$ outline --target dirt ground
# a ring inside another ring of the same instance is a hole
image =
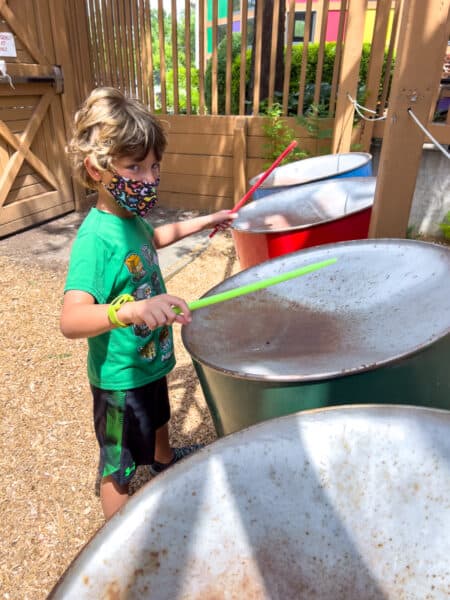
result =
[[[91,399],[85,372],[86,344],[84,340],[67,340],[59,332],[59,318],[65,274],[64,264],[60,261],[37,261],[31,252],[26,259],[21,252],[0,253],[0,284],[3,291],[3,307],[1,314],[0,374],[3,384],[0,390],[1,424],[1,444],[0,465],[2,481],[0,496],[2,531],[0,547],[0,599],[39,600],[45,598],[73,558],[104,522],[100,503],[94,492],[98,456],[91,416]],[[172,410],[171,435],[173,445],[212,442],[216,435],[190,359],[181,342],[180,327],[174,327],[177,364],[169,379]],[[216,235],[203,253],[169,280],[168,291],[192,301],[239,269],[230,233]],[[146,482],[145,472],[140,472],[135,488]]]

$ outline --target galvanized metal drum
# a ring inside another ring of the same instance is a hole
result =
[[[192,358],[218,434],[227,434],[263,420],[306,409],[356,402],[424,405],[450,409],[450,248],[412,240],[359,240],[311,248],[272,259],[235,275],[209,291],[207,295],[214,294],[327,259],[337,258],[337,262],[318,271],[243,297],[195,311],[192,322],[181,330],[183,341]]]
[[[275,257],[305,248],[328,243],[367,238],[376,186],[376,177],[346,177],[292,187],[266,197],[260,202],[250,202],[239,211],[239,215],[232,225],[232,233],[241,268],[246,268]]]
[[[330,178],[354,176],[372,176],[372,154],[360,152],[349,152],[312,157],[287,164],[276,168],[253,194],[254,199],[288,188]],[[250,184],[254,185],[263,173],[261,173],[250,180]]]
[[[305,412],[276,419],[224,438],[178,464],[143,488],[118,515],[103,527],[72,564],[50,597],[54,600],[97,600],[103,598],[167,600],[194,600],[220,598],[271,600],[399,600],[444,600],[450,596],[450,412],[423,408],[386,406],[356,406]]]

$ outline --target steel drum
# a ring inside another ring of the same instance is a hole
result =
[[[218,434],[228,434],[263,420],[302,410],[352,402],[424,405],[440,408],[450,408],[450,251],[448,247],[418,241],[417,240],[360,240],[315,247],[275,258],[241,272],[212,289],[206,295],[217,293],[324,260],[336,257],[338,262],[318,271],[245,296],[195,311],[192,322],[182,328],[182,339],[193,361]]]
[[[287,188],[330,178],[356,176],[372,176],[372,154],[360,152],[349,152],[312,157],[290,163],[276,168],[253,194],[253,198],[256,199]],[[250,180],[250,185],[254,185],[263,173],[261,173]]]
[[[264,198],[262,202],[250,202],[239,211],[239,215],[232,225],[232,235],[241,267],[247,268],[271,258],[308,247],[335,242],[367,238],[376,186],[376,177],[351,177],[308,184],[287,189]]]
[[[241,599],[276,600],[399,600],[447,599],[450,594],[450,412],[424,408],[389,406],[355,406],[304,412],[266,422],[220,440],[168,470],[144,487],[118,514],[99,531],[70,567],[49,598],[56,600],[94,600],[110,598],[165,600]]]

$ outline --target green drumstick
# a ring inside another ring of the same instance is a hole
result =
[[[192,311],[248,294],[291,279],[316,271],[326,266],[333,264],[337,262],[337,258],[333,258],[324,261],[315,263],[284,273],[271,277],[220,293],[199,299],[188,303],[188,307]],[[182,311],[176,306],[173,311],[179,314]]]

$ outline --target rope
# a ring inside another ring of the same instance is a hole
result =
[[[422,131],[444,155],[448,159],[450,159],[450,154],[433,136],[423,125],[419,120],[414,114],[410,107],[407,111],[412,118]]]
[[[355,111],[363,120],[370,121],[374,122],[384,120],[386,119],[386,115],[375,117],[367,117],[360,111],[365,111],[374,115],[377,115],[376,111],[367,108],[363,106],[353,99],[351,95],[347,93],[347,96],[351,103],[353,104]]]
[[[448,159],[450,159],[450,152],[448,152],[424,126],[414,114],[410,107],[407,112],[408,112],[415,122],[423,132],[444,155]],[[355,100],[347,92],[347,96],[350,102],[353,104],[355,111],[363,120],[370,121],[378,121],[387,119],[385,115],[378,117],[367,117],[361,113],[362,110],[375,115],[376,111],[367,108],[361,105]]]

